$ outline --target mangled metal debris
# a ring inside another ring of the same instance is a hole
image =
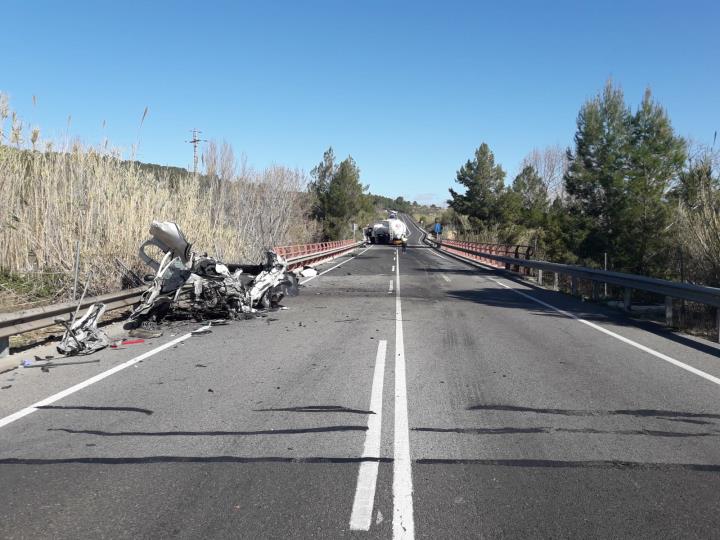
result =
[[[175,223],[154,221],[150,228],[151,239],[141,245],[140,258],[155,271],[155,275],[145,277],[150,283],[139,304],[130,315],[126,328],[135,328],[148,323],[158,323],[170,315],[185,315],[199,321],[216,318],[237,319],[258,309],[266,309],[277,306],[284,296],[298,294],[297,277],[287,269],[287,262],[272,250],[267,250],[265,264],[226,264],[215,258],[192,251],[192,246]],[[145,248],[152,244],[165,253],[161,261],[156,261],[145,252]]]
[[[67,356],[82,354],[88,354],[104,348],[109,345],[109,340],[104,331],[98,328],[98,323],[105,311],[105,304],[101,303],[95,303],[90,306],[84,316],[78,319],[74,317],[69,322],[61,319],[56,320],[57,323],[62,324],[65,328],[65,332],[61,341],[57,348],[58,352]]]
[[[203,326],[195,330],[191,331],[191,335],[196,336],[204,335],[207,334],[212,333],[211,327],[211,323],[207,325]]]
[[[299,273],[301,277],[314,277],[318,275],[318,271],[315,269],[309,266],[305,266]]]
[[[66,356],[89,354],[109,346],[117,349],[164,335],[158,324],[168,317],[204,321],[209,324],[192,332],[193,336],[208,334],[212,325],[226,324],[232,320],[260,316],[262,311],[288,308],[278,305],[284,297],[298,295],[298,279],[296,274],[288,270],[288,264],[283,257],[271,250],[265,251],[265,261],[261,264],[228,264],[216,258],[195,252],[176,223],[153,221],[150,227],[150,238],[139,247],[139,258],[155,272],[141,279],[149,285],[124,325],[130,337],[139,339],[112,342],[98,324],[106,309],[103,303],[93,303],[82,317],[78,318],[78,312],[88,288],[89,276],[75,313],[70,320],[55,319],[56,323],[65,326],[63,337],[57,348],[58,352]],[[122,270],[124,283],[137,285],[141,277],[116,259],[116,264]],[[71,364],[65,363],[32,364],[29,360],[24,367],[42,367],[45,372],[51,367]],[[163,254],[160,260],[156,260],[145,251],[150,245],[159,248]],[[317,271],[307,266],[305,275],[316,275]]]
[[[49,373],[51,368],[66,366],[73,366],[81,364],[98,363],[101,359],[95,359],[91,360],[82,360],[62,362],[57,362],[53,360],[49,360],[43,364],[36,364],[26,365],[23,367],[30,368],[40,368],[42,372]]]

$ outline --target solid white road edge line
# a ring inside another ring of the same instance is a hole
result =
[[[343,261],[336,265],[314,276],[308,278],[303,281],[299,282],[300,285],[304,284],[318,277],[323,275],[340,266],[358,257],[368,251],[373,246],[370,246],[358,254],[357,255]]]
[[[132,359],[127,361],[58,393],[55,394],[17,412],[0,419],[0,428],[34,412],[40,407],[46,406],[104,379],[118,372],[181,342],[189,338],[192,334],[188,333]]]
[[[362,458],[369,458],[380,459],[382,415],[383,386],[387,345],[387,340],[379,340],[371,392],[369,419]],[[379,465],[379,461],[362,461],[360,464],[354,501],[350,521],[350,530],[369,530],[371,524]]]
[[[409,429],[404,346],[400,288],[399,262],[396,268],[396,330],[395,357],[394,444],[393,479],[393,540],[414,540],[414,530],[412,474],[410,454]]]
[[[567,317],[575,320],[605,334],[667,362],[716,384],[720,385],[720,378],[716,377],[648,347],[623,336],[554,306],[507,285],[494,278],[488,278],[506,288],[511,290],[521,296],[559,313]]]

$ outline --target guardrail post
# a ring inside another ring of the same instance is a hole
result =
[[[544,284],[543,283],[543,271],[542,269],[538,269],[537,272],[537,283],[540,285]]]
[[[575,276],[571,276],[571,295],[576,297],[577,293],[577,277]]]
[[[666,324],[669,328],[673,326],[673,298],[669,296],[665,296],[665,312]]]
[[[555,291],[559,291],[559,275],[556,271],[554,274],[553,287],[553,288]]]
[[[10,337],[6,336],[4,337],[0,337],[0,358],[8,357],[9,353],[9,338]]]
[[[626,311],[631,311],[632,289],[632,288],[627,287],[624,289],[623,308]]]

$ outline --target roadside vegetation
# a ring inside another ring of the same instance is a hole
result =
[[[236,159],[230,144],[208,143],[203,158],[206,170],[196,176],[184,169],[149,165],[125,159],[106,144],[99,147],[86,146],[76,141],[43,141],[37,128],[27,129],[10,108],[6,97],[0,95],[0,196],[3,201],[0,212],[0,309],[30,307],[38,300],[55,301],[67,299],[72,290],[76,247],[80,250],[80,284],[90,277],[88,295],[119,289],[129,268],[142,275],[147,270],[139,264],[137,249],[147,237],[151,220],[169,220],[178,222],[196,248],[232,261],[258,260],[263,247],[311,240],[317,236],[317,225],[308,218],[308,197],[305,193],[305,175],[300,171],[277,165],[257,172]]]
[[[368,186],[363,185],[360,180],[360,170],[353,158],[349,156],[338,163],[332,147],[324,152],[322,160],[310,173],[312,178],[308,190],[311,197],[311,216],[319,225],[323,239],[330,240],[353,238],[353,222],[358,227],[354,237],[361,238],[360,229],[381,219],[386,219],[391,209],[409,214],[421,221],[428,219],[428,215],[434,216],[433,209],[438,212],[439,208],[420,205],[416,202],[406,201],[401,195],[394,199],[368,193]]]
[[[647,91],[635,111],[626,102],[622,89],[609,81],[597,96],[583,104],[578,114],[574,146],[565,150],[555,147],[532,151],[520,164],[518,173],[509,183],[505,172],[486,143],[482,143],[471,158],[457,170],[456,181],[460,188],[450,190],[449,208],[442,216],[441,220],[461,238],[484,242],[529,244],[537,247],[538,257],[557,262],[603,267],[607,255],[608,269],[716,286],[720,285],[720,179],[718,175],[718,151],[714,148],[691,143],[676,135],[666,110]]]

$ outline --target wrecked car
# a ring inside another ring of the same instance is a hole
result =
[[[184,314],[198,320],[219,318],[236,319],[243,314],[276,306],[284,296],[297,294],[297,277],[287,270],[287,261],[271,250],[266,251],[266,261],[262,264],[226,264],[215,258],[195,253],[176,223],[154,221],[150,228],[151,239],[142,244],[139,257],[149,266],[155,270],[155,275],[146,276],[149,286],[130,316],[125,328],[135,328],[146,322],[159,322],[171,314]],[[146,248],[151,245],[157,246],[165,254],[159,263],[146,253]]]

